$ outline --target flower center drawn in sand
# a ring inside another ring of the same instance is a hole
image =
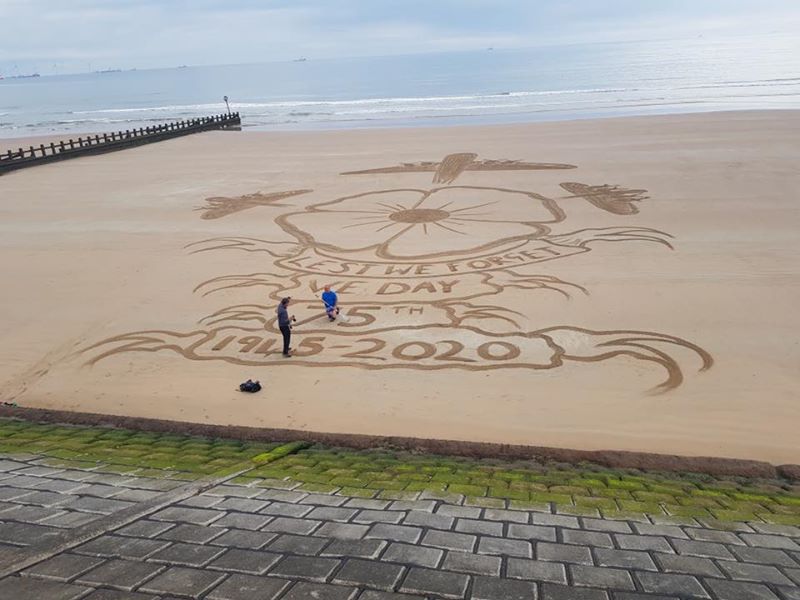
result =
[[[388,216],[390,220],[402,223],[419,223],[425,225],[428,223],[435,223],[438,221],[443,221],[450,217],[452,214],[444,210],[437,209],[415,208],[410,209],[406,209],[390,212]]]
[[[647,331],[620,329],[591,329],[564,324],[529,329],[529,295],[553,291],[568,299],[575,290],[589,295],[585,287],[541,272],[541,264],[589,252],[597,242],[646,242],[672,248],[669,233],[648,227],[610,225],[570,231],[556,231],[579,201],[585,202],[612,220],[637,215],[646,190],[571,182],[558,184],[570,195],[550,197],[533,191],[495,186],[455,185],[454,181],[472,171],[492,172],[577,169],[570,164],[478,159],[475,153],[457,153],[442,159],[346,172],[341,175],[379,177],[388,173],[433,173],[433,188],[400,188],[378,189],[318,202],[280,214],[273,220],[293,241],[232,236],[199,240],[186,246],[189,253],[201,257],[208,252],[238,251],[264,258],[265,272],[224,274],[199,283],[193,291],[212,301],[222,292],[238,295],[243,302],[217,308],[198,320],[199,329],[184,332],[158,329],[126,333],[108,338],[86,349],[90,365],[120,353],[170,351],[192,360],[218,360],[241,365],[268,365],[281,360],[273,304],[288,294],[306,315],[297,322],[299,343],[289,364],[300,367],[354,367],[368,369],[468,370],[479,371],[514,368],[537,370],[557,369],[569,362],[602,362],[623,357],[661,367],[667,376],[653,389],[659,393],[681,386],[686,362],[703,372],[714,364],[711,355],[701,347],[678,336]],[[208,200],[202,218],[220,218],[239,210],[280,206],[276,200],[313,191],[299,190]],[[316,296],[327,283],[340,294],[344,318],[330,324]],[[262,303],[266,292],[271,303]]]

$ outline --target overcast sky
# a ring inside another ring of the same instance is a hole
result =
[[[306,57],[311,59],[478,49],[529,47],[543,44],[714,36],[766,35],[800,31],[800,0],[259,0],[0,0],[0,74],[70,72],[117,68],[145,68],[272,61]]]

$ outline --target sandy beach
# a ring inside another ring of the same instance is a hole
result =
[[[261,427],[753,459],[779,463],[800,463],[800,260],[800,111],[758,111],[478,127],[287,133],[210,132],[110,154],[22,170],[0,177],[0,337],[0,400],[33,407]],[[293,296],[295,357],[282,358],[274,308],[282,296]],[[339,292],[343,318],[329,322],[316,295],[326,282]],[[237,384],[249,378],[261,380],[262,393],[241,394]],[[0,150],[24,145],[18,140],[3,140]]]

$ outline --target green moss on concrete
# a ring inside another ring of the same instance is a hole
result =
[[[477,460],[384,450],[357,451],[298,443],[280,444],[133,431],[111,428],[46,425],[0,418],[0,454],[34,453],[43,457],[46,464],[62,468],[83,469],[160,478],[189,480],[213,474],[235,473],[248,465],[253,469],[235,481],[248,485],[391,499],[414,499],[420,496],[461,500],[472,506],[549,510],[564,514],[643,520],[647,514],[668,521],[694,523],[696,519],[708,522],[756,521],[795,525],[800,517],[800,487],[782,481],[717,478],[702,474],[651,473],[603,468],[588,464],[568,465],[530,461]]]

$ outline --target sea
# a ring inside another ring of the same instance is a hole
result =
[[[230,109],[241,114],[245,130],[297,130],[507,123],[710,111],[800,108],[800,37],[777,33],[770,35],[578,44],[551,45],[522,49],[488,48],[463,52],[351,58],[298,57],[292,61],[270,62],[267,57],[245,64],[97,72],[0,79],[0,138],[75,132],[107,132],[226,112],[223,96],[228,96]]]

